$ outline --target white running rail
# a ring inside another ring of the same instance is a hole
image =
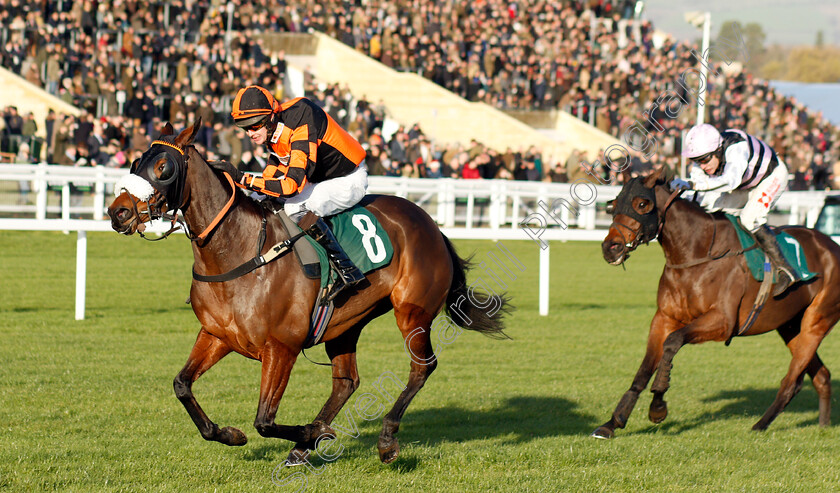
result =
[[[604,204],[618,195],[619,187],[604,186],[592,187],[585,205],[572,200],[572,184],[499,180],[417,179],[411,178],[370,176],[368,192],[400,196],[413,201],[430,213],[447,236],[453,239],[512,240],[534,241],[539,251],[539,313],[548,315],[549,241],[601,241],[611,220],[603,213]],[[98,167],[83,168],[42,164],[36,165],[0,164],[0,230],[77,231],[76,320],[84,319],[87,231],[112,231],[105,212],[112,196],[113,185],[129,170]],[[825,192],[786,192],[776,205],[775,214],[787,212],[787,223],[813,226],[825,199]],[[146,230],[151,233],[163,233],[170,225],[158,222]],[[31,190],[26,196],[21,189]]]

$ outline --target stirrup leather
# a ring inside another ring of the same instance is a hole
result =
[[[797,281],[794,268],[789,263],[782,253],[774,234],[765,226],[763,226],[752,234],[769,258],[776,274],[776,281],[772,295],[777,297],[784,293],[789,287]]]

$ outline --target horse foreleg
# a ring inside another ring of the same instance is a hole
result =
[[[732,323],[726,323],[726,318],[720,311],[711,311],[702,315],[686,326],[670,334],[664,341],[662,357],[658,365],[656,376],[651,386],[653,397],[650,408],[649,417],[652,422],[660,423],[667,417],[668,411],[664,395],[670,387],[670,374],[673,368],[673,359],[680,348],[686,344],[695,344],[725,338],[727,327],[732,327]]]
[[[360,383],[356,361],[356,345],[359,335],[359,330],[346,332],[336,339],[325,342],[325,348],[332,364],[332,392],[321,410],[313,421],[313,425],[319,433],[309,441],[296,443],[289,455],[286,464],[290,466],[304,464],[310,450],[314,450],[317,444],[317,440],[324,435],[335,434],[329,426],[358,387]]]
[[[666,336],[678,327],[679,323],[657,311],[651,324],[645,356],[630,387],[621,398],[609,421],[598,427],[590,436],[597,438],[606,439],[614,437],[615,428],[624,428],[641,392],[647,385],[662,355],[662,346]]]
[[[229,427],[220,428],[208,418],[194,397],[191,386],[199,377],[230,352],[231,350],[226,344],[216,337],[201,329],[186,364],[176,377],[173,383],[176,396],[180,400],[202,435],[207,440],[217,441],[227,445],[244,445],[247,441],[246,435],[237,428]]]
[[[279,403],[288,384],[291,371],[298,354],[282,343],[273,340],[266,343],[261,355],[262,367],[259,405],[254,425],[259,434],[264,437],[280,438],[296,442],[308,442],[315,436],[319,434],[312,424],[304,426],[292,426],[276,424],[275,419]]]

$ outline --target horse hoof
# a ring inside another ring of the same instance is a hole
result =
[[[753,424],[752,430],[755,431],[766,431],[766,430],[768,426],[769,425],[759,422],[754,425]]]
[[[247,442],[247,438],[245,434],[240,430],[236,428],[232,427],[225,427],[220,430],[220,442],[230,446],[244,446]]]
[[[301,450],[296,448],[291,451],[284,464],[287,467],[293,467],[302,465],[308,462],[310,455],[309,450]]]
[[[665,401],[661,401],[661,404],[651,404],[649,412],[649,417],[650,421],[656,424],[660,423],[666,419],[668,413],[667,404]]]
[[[388,464],[394,461],[398,457],[400,449],[398,441],[396,439],[392,439],[390,444],[384,445],[381,440],[378,447],[379,455],[381,462],[385,464]]]
[[[590,434],[590,438],[591,437],[598,439],[610,439],[614,437],[614,433],[612,429],[604,426],[600,426]]]

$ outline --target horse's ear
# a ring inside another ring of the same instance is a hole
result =
[[[664,166],[657,167],[659,168],[654,167],[653,171],[645,178],[644,182],[644,186],[648,188],[653,188],[657,183],[657,182],[661,176],[664,169]]]
[[[190,145],[193,141],[196,135],[198,130],[201,126],[201,119],[199,116],[192,126],[185,128],[175,139],[175,144],[184,149]]]
[[[161,136],[165,136],[172,135],[174,134],[174,130],[172,126],[169,122],[167,122],[161,131]]]
[[[622,169],[621,174],[623,179],[622,183],[627,183],[631,180],[632,176],[630,170],[629,171],[630,166],[628,166],[624,169]]]

